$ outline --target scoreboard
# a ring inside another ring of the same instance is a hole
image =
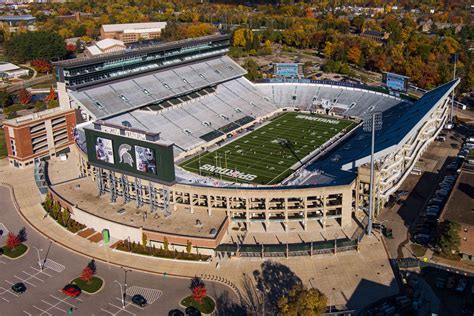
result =
[[[398,92],[402,92],[406,93],[408,89],[408,79],[410,78],[399,74],[385,72],[383,75],[382,80],[384,85],[390,90]]]

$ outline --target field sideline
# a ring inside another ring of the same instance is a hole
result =
[[[356,122],[298,112],[287,112],[274,119],[268,124],[212,152],[207,152],[182,163],[181,167],[189,171],[218,179],[227,180],[233,182],[250,183],[270,185],[278,183],[291,174],[291,166],[304,158],[331,138],[343,130],[347,131],[355,126]]]

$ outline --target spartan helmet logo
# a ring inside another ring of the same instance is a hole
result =
[[[134,163],[133,159],[130,153],[131,147],[131,146],[127,144],[123,144],[119,146],[118,154],[119,152],[119,162],[122,163],[128,164],[131,167],[133,167],[133,163]]]

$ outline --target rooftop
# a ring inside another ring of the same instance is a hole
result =
[[[0,72],[4,72],[9,71],[20,69],[20,67],[14,64],[10,63],[0,63]]]
[[[165,22],[146,22],[144,23],[136,23],[114,24],[106,24],[102,25],[102,28],[104,32],[124,32],[125,30],[138,29],[144,30],[146,29],[153,28],[162,29],[166,27],[167,23]]]
[[[29,123],[33,122],[47,119],[51,117],[57,116],[61,114],[74,111],[73,109],[64,110],[58,107],[56,108],[50,109],[39,112],[26,115],[16,118],[4,121],[5,126],[6,125],[13,126],[20,126]]]
[[[471,225],[461,224],[461,229],[459,235],[461,240],[459,249],[461,253],[474,255],[474,226]]]
[[[15,21],[32,21],[37,19],[31,15],[8,15],[6,16],[0,16],[0,21],[6,21],[6,22],[10,21],[14,22]]]
[[[473,205],[474,195],[474,174],[472,173],[461,171],[455,186],[445,207],[444,213],[442,215],[442,219],[453,221],[461,224],[462,225],[470,225],[474,226],[474,203]],[[471,229],[474,233],[474,227]],[[472,239],[474,242],[474,237]]]

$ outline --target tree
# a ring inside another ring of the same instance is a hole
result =
[[[354,64],[359,64],[361,57],[361,51],[359,47],[355,46],[351,47],[353,48],[350,48],[347,54],[347,56],[348,60]]]
[[[45,208],[48,213],[51,212],[52,207],[54,202],[50,193],[48,193],[45,198],[44,205]]]
[[[61,217],[61,218],[63,226],[67,227],[70,217],[70,214],[68,210],[66,209],[62,212]]]
[[[280,297],[278,301],[278,306],[279,314],[284,316],[309,315],[323,315],[326,309],[327,299],[324,294],[317,289],[313,288],[309,289],[310,290],[306,289],[301,286],[296,286],[289,291],[287,295]]]
[[[96,274],[97,270],[96,263],[94,259],[93,259],[88,263],[87,267],[89,267],[92,271],[94,275]]]
[[[145,247],[147,246],[147,235],[144,233],[142,233],[142,246]]]
[[[52,65],[47,60],[43,59],[36,59],[31,61],[31,67],[32,65],[35,69],[37,71],[40,73],[50,73],[52,69]]]
[[[80,279],[89,284],[92,279],[94,274],[92,269],[88,266],[86,266],[83,270],[80,276]]]
[[[191,253],[192,249],[192,242],[188,240],[187,243],[186,247],[186,251],[189,255]]]
[[[19,246],[21,242],[20,241],[18,237],[14,233],[10,232],[9,232],[7,236],[7,239],[6,244],[7,248],[11,249],[12,250]]]
[[[202,304],[202,300],[207,296],[207,291],[205,287],[205,285],[201,278],[200,278],[196,276],[195,277],[191,279],[191,283],[190,288],[192,292],[192,296],[195,302]]]
[[[58,58],[61,59],[66,56],[67,51],[66,51],[63,38],[54,32],[48,31],[37,31],[35,32],[31,32],[19,33],[13,36],[5,45],[7,55],[11,61],[22,63],[30,60],[39,59],[43,59],[50,60],[54,58]]]
[[[164,236],[163,247],[165,252],[167,253],[169,250],[169,243],[167,238],[165,237]]]
[[[50,88],[49,94],[45,97],[45,101],[57,100],[56,99],[56,94],[52,85]]]
[[[22,88],[24,89],[21,89],[18,96],[19,98],[20,103],[24,105],[28,104],[31,100],[32,96],[30,92],[26,89]]]
[[[26,228],[24,227],[22,227],[19,232],[17,236],[17,237],[21,244],[22,243],[26,241],[27,241],[27,235]]]
[[[459,233],[460,227],[459,223],[447,221],[441,225],[441,234],[439,239],[438,244],[440,251],[440,253],[446,256],[450,256],[454,253],[459,251],[460,241]]]
[[[61,206],[58,201],[55,201],[52,207],[52,217],[55,219],[57,219],[59,214],[61,210]]]

